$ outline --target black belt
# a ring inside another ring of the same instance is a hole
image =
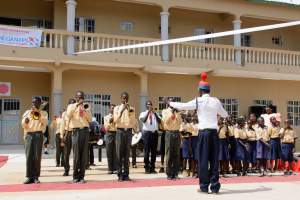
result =
[[[153,131],[143,130],[143,132],[152,133],[157,133],[157,131]]]
[[[41,134],[42,134],[42,131],[37,131],[33,132],[28,132],[25,134],[38,134],[36,133]]]
[[[118,130],[127,131],[131,131],[133,129],[131,128],[117,128]]]
[[[166,130],[166,132],[173,133],[179,133],[179,130]]]
[[[209,128],[205,129],[201,129],[198,131],[217,131],[217,129],[212,128]]]
[[[73,128],[73,130],[83,130],[88,129],[88,127],[85,127],[81,128]]]

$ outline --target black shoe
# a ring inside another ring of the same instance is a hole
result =
[[[63,175],[64,176],[69,176],[69,172],[65,171]]]
[[[90,164],[90,166],[96,166],[96,164],[92,163],[94,164]]]
[[[35,178],[34,181],[35,184],[39,184],[40,182],[38,178]]]
[[[138,165],[134,164],[133,163],[132,168],[137,168],[137,166]]]
[[[79,179],[73,179],[73,183],[78,183],[79,181]]]
[[[87,182],[83,179],[81,179],[77,182],[84,184]]]
[[[113,174],[113,171],[108,171],[107,174]]]
[[[289,175],[293,175],[293,171],[289,171]]]
[[[145,172],[145,174],[150,174],[152,172],[148,169],[146,169]]]
[[[57,164],[56,163],[56,167],[59,167],[61,165]]]
[[[64,167],[64,164],[61,164],[60,167]]]
[[[124,181],[122,176],[119,176],[118,179],[119,182],[123,182]]]
[[[124,176],[123,179],[123,181],[130,181],[132,180],[128,177],[130,176]]]
[[[34,179],[28,178],[22,183],[25,184],[30,184],[34,183]]]
[[[178,175],[174,175],[173,178],[175,180],[179,180],[180,178],[179,179]]]
[[[218,194],[220,192],[218,191],[213,191],[215,190],[211,191],[211,194]]]
[[[171,176],[167,176],[167,180],[173,180],[173,177]]]
[[[197,190],[198,193],[203,193],[208,194],[209,193],[208,190],[198,189]]]
[[[159,173],[164,173],[165,171],[163,167],[161,167],[159,171]]]
[[[153,170],[151,170],[150,173],[153,174],[157,174],[157,171]]]
[[[47,154],[45,155],[49,154],[48,151],[45,151],[44,154]]]

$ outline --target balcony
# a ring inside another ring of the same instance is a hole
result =
[[[166,72],[165,68],[181,72],[189,71],[193,75],[204,69],[209,70],[237,70],[249,72],[263,72],[299,74],[300,70],[297,66],[300,66],[300,52],[294,51],[278,50],[262,48],[244,47],[235,47],[231,45],[206,44],[197,42],[180,44],[174,44],[169,46],[170,58],[170,62],[161,62],[161,47],[157,46],[102,53],[85,54],[74,56],[65,54],[67,38],[71,36],[75,38],[75,51],[82,51],[91,50],[135,44],[156,41],[156,39],[135,37],[100,34],[83,33],[77,32],[73,33],[61,30],[43,30],[42,41],[41,48],[33,49],[28,49],[13,47],[6,47],[22,53],[7,53],[4,48],[1,52],[5,53],[4,57],[12,56],[17,57],[13,60],[25,60],[27,61],[39,59],[50,60],[61,63],[82,65],[86,66],[90,65],[108,67],[139,68],[149,72]],[[236,52],[240,52],[242,60],[241,66],[235,65],[235,56]]]

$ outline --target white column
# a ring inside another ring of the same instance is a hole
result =
[[[66,1],[67,13],[67,31],[72,32],[76,31],[75,30],[75,9],[77,4],[75,0],[68,0]],[[69,36],[67,40],[67,54],[71,54],[74,53],[74,37],[70,36]]]
[[[234,46],[237,47],[241,47],[241,34],[236,34],[238,35],[234,35]],[[237,65],[241,65],[241,50],[237,50],[236,52],[235,50],[235,62]],[[235,18],[237,19],[233,21],[234,30],[238,30],[241,29],[241,21],[239,17],[237,18]]]
[[[54,70],[52,74],[52,104],[51,102],[52,108],[52,116],[57,115],[57,116],[59,115],[61,110],[62,110],[62,72],[63,74],[62,70]]]
[[[161,40],[165,40],[169,39],[169,29],[168,31],[169,25],[169,21],[168,23],[169,16],[169,12],[165,11],[160,13],[161,19]],[[168,45],[163,45],[162,48],[162,61],[168,62],[169,60],[169,49]]]

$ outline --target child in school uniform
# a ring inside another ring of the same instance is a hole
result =
[[[285,123],[285,128],[283,129],[281,129],[281,143],[282,143],[281,147],[282,153],[281,158],[283,162],[284,163],[288,162],[288,165],[284,172],[285,175],[291,175],[293,174],[292,169],[293,155],[293,151],[295,148],[295,144],[297,137],[294,130],[293,129],[290,124],[289,120],[285,120],[284,125]]]
[[[229,150],[230,164],[232,169],[230,173],[237,173],[236,170],[234,158],[235,157],[236,145],[236,140],[234,136],[234,128],[235,126],[231,117],[232,116],[230,116],[226,118],[226,125],[228,129],[229,141],[229,146],[230,144]],[[229,169],[229,166],[228,167]]]
[[[248,120],[247,127],[247,131],[246,129],[247,135],[248,152],[249,154],[249,162],[251,165],[251,166],[248,171],[248,172],[255,173],[256,165],[256,134],[257,124],[253,123],[255,122],[251,120]]]
[[[218,121],[219,131],[218,129],[219,141],[219,152],[220,170],[220,174],[224,177],[226,177],[226,173],[228,173],[229,153],[229,143],[228,139],[229,137],[228,133],[228,129],[225,123],[224,122],[224,118],[220,117]]]
[[[261,177],[266,175],[267,165],[267,160],[271,159],[270,158],[270,150],[271,146],[269,144],[269,140],[270,140],[267,126],[265,126],[264,121],[265,120],[261,117],[259,117],[258,120],[258,127],[256,131],[257,144],[256,149],[257,155],[256,155],[258,167],[259,167],[261,175],[260,174]]]
[[[247,134],[245,126],[245,118],[243,117],[239,117],[237,120],[237,126],[234,130],[234,134],[236,141],[235,163],[236,166],[238,171],[237,170],[237,175],[240,176],[242,171],[242,173],[243,176],[247,175],[248,163],[248,159],[249,157],[248,153],[247,138]]]
[[[197,160],[197,156],[198,136],[198,121],[197,116],[193,116],[191,126],[192,130],[191,141],[191,147],[192,151],[191,162],[191,167],[192,177],[197,178],[198,178],[197,169],[197,165],[198,161]]]
[[[281,153],[280,134],[280,128],[279,123],[276,119],[276,117],[271,117],[270,119],[271,125],[268,129],[268,133],[270,137],[270,142],[269,142],[271,146],[270,153],[270,164],[271,172],[273,173],[278,170],[278,164],[279,160],[281,157]],[[275,165],[274,163],[275,161]]]
[[[191,134],[191,130],[190,126],[191,126],[189,122],[188,115],[185,116],[181,118],[183,118],[183,121],[180,127],[180,131],[182,140],[182,160],[183,176],[188,177],[190,176],[190,165],[191,149],[191,137],[190,139]],[[189,167],[187,169],[187,163],[189,163]]]

